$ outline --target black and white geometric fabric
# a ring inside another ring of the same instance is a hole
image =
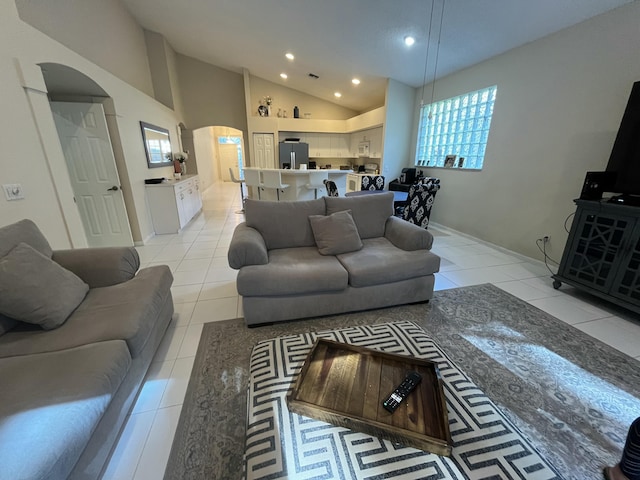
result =
[[[325,179],[326,180],[323,180],[324,185],[327,192],[327,196],[334,197],[338,197],[339,195],[338,189],[336,184],[334,181]]]
[[[274,338],[258,343],[252,351],[248,400],[248,415],[244,473],[247,480],[268,479],[514,479],[542,480],[561,478],[550,464],[538,454],[527,440],[431,339],[422,328],[412,322],[398,322]],[[286,396],[316,338],[324,338],[393,353],[415,356],[437,362],[443,381],[453,445],[451,457],[443,457],[315,420],[289,412],[286,403]]]
[[[403,211],[403,219],[426,229],[428,227],[431,210],[432,209],[436,193],[440,188],[440,179],[432,177],[425,177],[419,182],[411,186],[408,193],[406,204]]]
[[[361,177],[361,190],[383,190],[385,183],[385,177],[381,175],[371,176],[365,175]]]

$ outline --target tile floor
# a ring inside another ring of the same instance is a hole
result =
[[[207,322],[237,318],[243,315],[241,302],[235,287],[236,272],[228,267],[226,253],[234,228],[245,217],[236,213],[241,206],[237,184],[221,183],[213,186],[203,195],[203,211],[181,234],[157,236],[138,249],[143,265],[168,264],[174,275],[173,292],[176,314],[150,368],[146,382],[123,432],[103,478],[107,480],[157,480],[163,477],[203,325]],[[436,290],[489,282],[624,352],[640,360],[640,323],[638,317],[565,286],[558,290],[553,289],[549,271],[541,261],[528,258],[434,224],[431,229],[437,236],[432,250],[442,257],[441,271],[436,275]]]

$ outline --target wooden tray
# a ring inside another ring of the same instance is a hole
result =
[[[311,349],[287,399],[289,410],[295,413],[339,426],[362,432],[398,443],[446,456],[450,455],[452,446],[447,412],[440,374],[436,364],[427,360],[384,352],[319,338]],[[381,404],[403,379],[409,370],[414,370],[422,375],[422,381],[392,415]]]

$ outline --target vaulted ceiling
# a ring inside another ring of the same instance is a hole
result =
[[[162,34],[177,52],[234,71],[246,68],[254,75],[362,112],[383,104],[386,79],[391,78],[417,88],[435,76],[439,78],[636,0],[182,0],[121,0],[142,27]],[[412,47],[407,47],[403,41],[408,34],[417,40]],[[288,51],[296,56],[293,62],[284,57]],[[357,87],[351,83],[354,77],[362,81]],[[281,72],[288,75],[286,81],[280,77]],[[334,92],[340,92],[343,97],[335,98]],[[311,78],[308,73],[318,75],[317,79]]]

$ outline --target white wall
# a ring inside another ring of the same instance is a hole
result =
[[[551,235],[551,256],[559,261],[567,238],[563,225],[568,215],[575,211],[572,200],[579,196],[586,171],[605,168],[633,82],[640,79],[640,1],[628,5],[494,58],[436,82],[435,93],[436,101],[495,84],[499,86],[483,170],[478,172],[428,168],[425,174],[441,178],[442,186],[436,197],[432,213],[432,220],[532,257],[542,258],[534,240],[545,234]],[[416,138],[416,124],[412,138]]]
[[[64,160],[50,110],[47,111],[46,94],[38,64],[45,62],[59,63],[76,69],[94,80],[112,97],[119,136],[116,147],[120,152],[126,171],[120,174],[129,181],[123,187],[128,189],[134,211],[135,225],[134,240],[143,240],[151,235],[153,231],[147,208],[144,186],[144,178],[172,175],[172,167],[148,169],[138,121],[142,120],[167,128],[173,133],[178,120],[173,112],[133,87],[20,20],[13,0],[0,0],[0,85],[0,103],[5,114],[0,117],[0,143],[4,150],[0,164],[0,183],[22,183],[25,194],[25,200],[9,202],[0,196],[0,226],[25,218],[31,218],[38,224],[55,249],[83,245],[83,233],[78,230],[81,224],[69,183]]]
[[[413,105],[415,97],[415,89],[389,78],[386,93],[386,115],[383,130],[383,169],[381,173],[385,176],[386,184],[399,177],[402,169],[411,159],[411,151],[414,143],[410,135],[413,121]]]
[[[138,89],[152,96],[153,90],[143,31],[119,0],[15,0],[20,16],[23,20],[67,47]]]
[[[198,173],[200,180],[201,191],[203,192],[214,184],[218,179],[216,164],[218,163],[217,154],[216,138],[212,127],[205,127],[193,131],[194,146],[196,153]]]

